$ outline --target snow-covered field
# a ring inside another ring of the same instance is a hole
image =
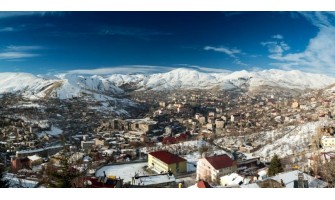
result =
[[[134,163],[117,165],[105,166],[96,171],[96,172],[95,176],[99,177],[100,176],[104,176],[104,170],[107,176],[109,176],[110,175],[122,178],[124,179],[124,182],[127,182],[132,180],[132,177],[134,177],[136,172],[139,175],[146,175],[148,174],[144,171],[143,167],[147,166],[147,162],[142,162],[144,163]]]

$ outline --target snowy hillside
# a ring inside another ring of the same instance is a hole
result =
[[[81,96],[82,93],[88,93],[93,95],[102,94],[109,96],[110,95],[123,93],[123,90],[115,86],[109,81],[100,76],[96,76],[96,75],[88,77],[80,76],[82,75],[64,74],[63,74],[55,76],[57,77],[62,81],[62,85],[54,90],[54,96],[56,96],[62,99]]]
[[[119,94],[124,92],[122,90],[109,81],[99,76],[95,76],[85,77],[77,75],[62,74],[51,77],[36,76],[26,73],[0,73],[0,93],[19,93],[26,97],[33,99],[47,97],[56,97],[62,99],[81,96],[86,93],[96,98],[107,99],[114,94]]]
[[[264,85],[279,87],[284,87],[292,89],[319,89],[331,84],[335,83],[335,78],[324,75],[307,73],[295,70],[291,71],[275,70],[274,69],[255,72],[249,72],[244,70],[230,73],[204,73],[191,69],[179,68],[166,73],[160,73],[148,75],[124,75],[116,74],[112,75],[107,79],[109,80],[119,87],[127,84],[133,85],[135,89],[143,90],[148,89],[160,90],[169,89],[209,89],[217,86],[222,89],[231,89],[243,87],[248,87],[251,89]]]
[[[27,73],[0,73],[0,92],[1,94],[6,93],[20,93],[27,96],[42,96],[44,95],[39,92],[43,91],[44,87],[52,84],[56,81],[50,80],[46,80]]]
[[[315,122],[311,122],[295,127],[286,127],[292,131],[287,131],[287,134],[284,134],[284,136],[278,138],[276,137],[280,135],[284,132],[280,130],[276,130],[265,132],[260,134],[259,142],[269,141],[270,139],[271,143],[267,144],[257,151],[254,154],[263,158],[272,158],[276,153],[280,157],[288,156],[293,154],[297,154],[308,150],[309,144],[312,142],[311,139],[317,132],[317,128],[325,125],[329,123],[325,121],[319,121]]]

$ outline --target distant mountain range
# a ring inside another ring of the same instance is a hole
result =
[[[215,88],[225,90],[232,90],[242,88],[248,90],[252,90],[262,86],[277,87],[302,90],[307,89],[320,89],[335,83],[335,78],[329,76],[318,74],[307,73],[296,70],[290,71],[277,70],[273,69],[254,72],[240,71],[229,73],[208,73],[200,72],[192,69],[180,68],[166,73],[159,73],[147,75],[143,74],[131,74],[127,75],[121,74],[115,74],[99,76],[94,74],[90,76],[77,74],[59,74],[51,76],[43,75],[36,76],[32,74],[24,73],[0,73],[0,93],[19,93],[31,99],[48,97],[63,99],[82,96],[87,94],[97,100],[112,100],[114,96],[122,94],[126,91],[133,90],[141,91],[146,90],[208,89]]]
[[[125,85],[132,85],[134,89],[141,90],[153,89],[153,90],[176,89],[210,89],[214,87],[218,87],[221,89],[226,90],[239,88],[245,86],[250,87],[250,89],[260,86],[270,86],[281,87],[291,89],[320,89],[335,82],[335,78],[324,75],[308,73],[305,73],[297,70],[289,71],[277,70],[273,69],[255,72],[249,72],[244,70],[230,73],[208,73],[200,72],[192,69],[181,68],[165,73],[160,73],[148,75],[139,74],[137,75],[128,75],[114,74],[106,78],[120,88]]]

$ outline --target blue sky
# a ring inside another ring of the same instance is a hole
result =
[[[0,72],[27,72],[37,74],[67,72],[92,74],[117,73],[134,73],[139,72],[148,73],[168,71],[174,68],[185,67],[194,68],[204,71],[215,71],[260,70],[273,68],[288,70],[297,70],[334,75],[335,69],[335,14],[326,12],[0,12]]]

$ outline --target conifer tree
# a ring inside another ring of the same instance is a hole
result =
[[[269,176],[273,176],[281,172],[283,172],[283,168],[282,167],[281,162],[277,155],[275,154],[273,158],[271,160],[270,165],[268,170],[268,174]]]
[[[56,168],[51,162],[47,167],[46,173],[49,178],[49,179],[44,182],[46,182],[48,187],[57,188],[64,188],[79,187],[74,183],[75,179],[76,179],[84,175],[86,172],[81,172],[72,166],[76,164],[71,160],[71,156],[72,154],[70,153],[68,148],[64,148],[60,153],[59,158],[59,164]]]
[[[9,188],[10,184],[9,186],[9,181],[5,179],[4,178],[5,173],[4,168],[3,169],[0,165],[0,188]]]

